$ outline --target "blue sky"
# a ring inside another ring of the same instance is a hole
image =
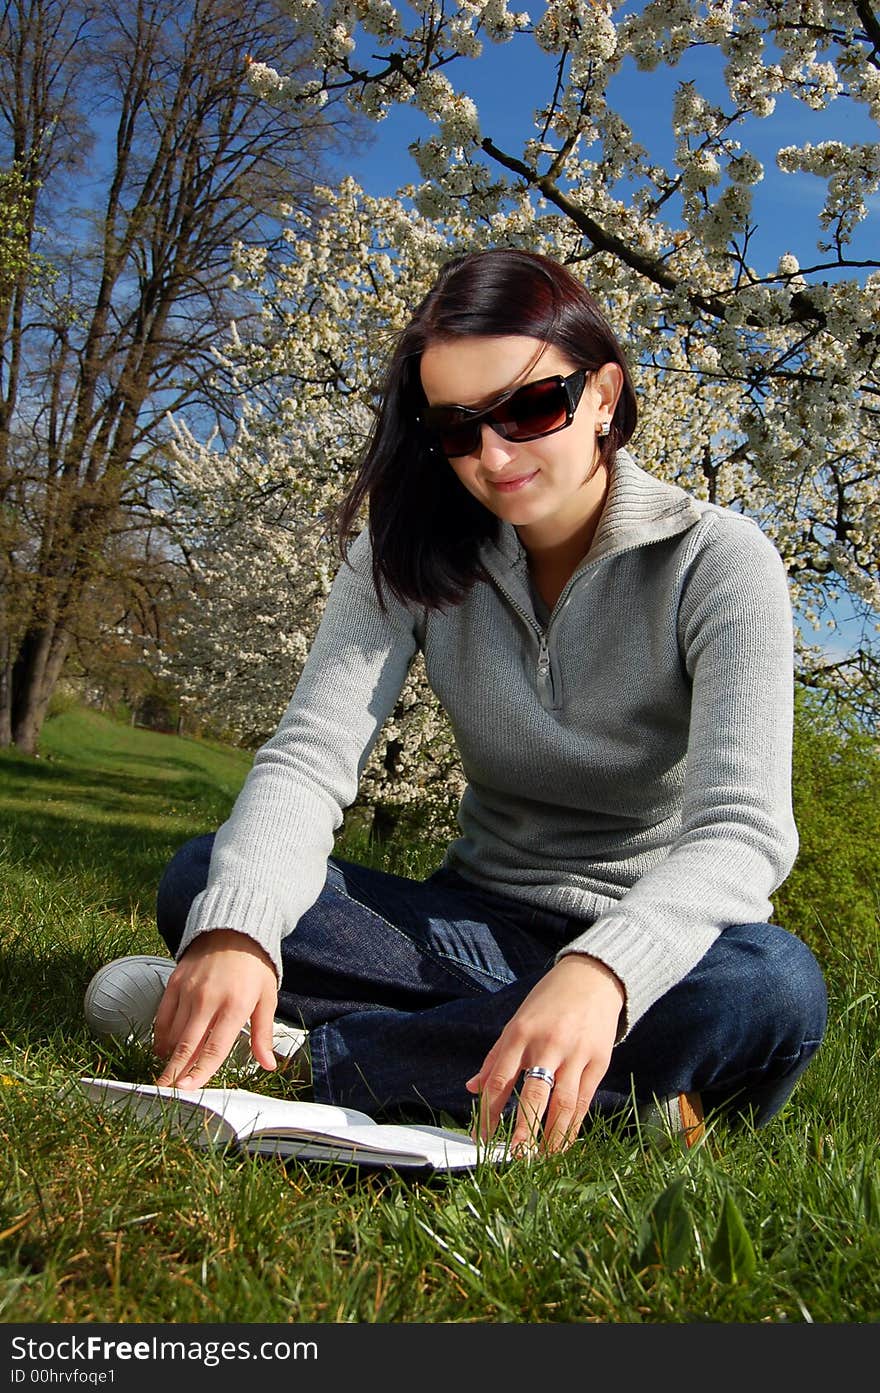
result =
[[[792,251],[805,266],[824,259],[816,250],[817,216],[825,197],[825,182],[814,175],[784,175],[775,167],[775,151],[782,145],[841,138],[853,142],[879,140],[880,130],[864,108],[848,100],[832,103],[825,112],[814,112],[793,98],[782,96],[771,118],[750,121],[741,140],[765,165],[765,179],[754,188],[753,208],[758,230],[750,246],[750,261],[761,274],[774,270],[782,251]],[[552,62],[527,35],[503,45],[487,44],[480,60],[462,60],[444,69],[454,86],[470,95],[479,107],[482,132],[516,155],[532,133],[532,110],[552,91]],[[685,56],[675,68],[662,67],[652,72],[639,72],[629,59],[608,90],[615,106],[657,162],[669,160],[674,143],[669,120],[673,93],[681,81],[694,81],[702,94],[729,108],[722,81],[723,57],[717,49],[703,48]],[[340,173],[351,173],[371,195],[393,194],[404,183],[420,181],[418,169],[407,148],[411,141],[430,132],[428,120],[412,109],[395,109],[385,120],[370,127],[374,138],[337,167]],[[860,225],[851,248],[854,258],[876,256],[880,219],[880,197],[873,198],[869,217]]]

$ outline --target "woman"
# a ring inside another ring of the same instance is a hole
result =
[[[340,517],[344,539],[365,500],[370,521],[347,552],[298,686],[276,733],[260,751],[229,818],[216,835],[191,842],[169,864],[158,893],[158,926],[178,963],[110,965],[90,988],[92,1026],[133,974],[144,990],[157,1053],[165,1060],[159,1084],[203,1087],[246,1028],[257,1064],[274,1068],[273,1039],[310,1073],[313,1098],[398,1117],[425,1108],[467,1121],[479,1099],[478,1134],[491,1136],[502,1116],[513,1116],[511,1146],[567,1147],[588,1114],[661,1104],[674,1127],[698,1129],[706,1105],[766,1121],[782,1106],[825,1032],[826,990],[815,960],[800,940],[767,922],[771,895],[789,873],[798,844],[791,806],[792,615],[780,556],[750,519],[705,503],[643,472],[624,448],[636,427],[636,398],[623,353],[589,293],[561,264],[527,252],[500,249],[457,258],[446,265],[396,345],[372,442]],[[418,883],[331,859],[333,840],[368,753],[420,648],[431,685],[450,717],[467,779],[456,838],[437,873]]]

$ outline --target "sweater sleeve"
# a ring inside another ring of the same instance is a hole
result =
[[[793,866],[798,844],[791,799],[793,699],[793,627],[787,579],[778,551],[749,519],[713,520],[708,524],[713,532],[696,557],[682,588],[678,618],[679,647],[693,688],[680,832],[665,858],[646,872],[618,903],[556,955],[582,951],[602,961],[618,975],[627,993],[621,1039],[656,1000],[690,972],[724,928],[734,924],[764,922],[773,910],[769,898]]]
[[[413,614],[389,595],[382,611],[373,584],[369,543],[363,532],[350,550],[335,579],[317,633],[289,705],[274,735],[260,748],[230,814],[216,835],[206,889],[193,901],[177,957],[201,934],[214,928],[233,928],[251,937],[267,951],[281,977],[280,943],[317,899],[325,882],[327,861],[345,808],[353,802],[368,755],[402,688],[417,645]]]

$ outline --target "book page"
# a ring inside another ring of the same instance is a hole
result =
[[[341,1128],[343,1136],[351,1125],[374,1129],[377,1125],[370,1116],[360,1111],[335,1105],[272,1097],[241,1089],[206,1088],[187,1094],[176,1091],[179,1098],[190,1098],[199,1105],[221,1115],[242,1142],[255,1133],[315,1132],[322,1135],[326,1129],[332,1129],[336,1136]]]
[[[106,1079],[82,1078],[78,1081],[92,1100],[115,1108],[130,1107],[137,1116],[175,1128],[201,1144],[234,1142],[253,1153],[355,1160],[450,1169],[474,1166],[482,1156],[503,1160],[503,1148],[479,1146],[464,1132],[422,1124],[380,1124],[363,1112],[333,1105],[276,1098],[241,1089],[205,1088],[192,1091]]]
[[[467,1133],[429,1125],[379,1123],[361,1112],[332,1105],[269,1099],[240,1090],[233,1092],[232,1102],[224,1108],[224,1116],[237,1124],[238,1135],[253,1149],[252,1142],[277,1139],[331,1140],[342,1144],[353,1152],[381,1152],[386,1155],[405,1156],[431,1164],[445,1166],[453,1160],[460,1164],[474,1164],[478,1157],[478,1149]],[[238,1121],[246,1114],[250,1117],[247,1128]]]
[[[474,1165],[478,1158],[477,1146],[466,1136],[449,1133],[441,1137],[432,1136],[416,1128],[403,1125],[373,1123],[368,1127],[356,1125],[341,1127],[330,1124],[317,1127],[259,1127],[252,1132],[246,1142],[248,1149],[277,1141],[289,1142],[297,1155],[297,1142],[312,1143],[326,1143],[342,1155],[340,1148],[351,1155],[377,1153],[443,1167],[453,1161]]]
[[[476,1153],[469,1152],[463,1156],[448,1154],[430,1159],[425,1156],[373,1148],[352,1147],[328,1138],[316,1139],[257,1136],[248,1143],[246,1148],[250,1153],[285,1158],[375,1166],[389,1166],[400,1169],[430,1169],[447,1171],[473,1170],[477,1160]]]
[[[509,1140],[505,1140],[473,1143],[468,1136],[449,1129],[425,1123],[408,1124],[408,1130],[424,1133],[453,1141],[467,1141],[471,1144],[477,1146],[481,1156],[497,1161],[511,1159]]]
[[[222,1111],[203,1107],[195,1093],[183,1093],[176,1090],[95,1078],[80,1078],[79,1083],[90,1099],[99,1105],[131,1114],[140,1119],[160,1124],[183,1134],[199,1144],[221,1144],[239,1141],[234,1126],[224,1118]]]
[[[255,1130],[301,1130],[322,1132],[325,1126],[345,1129],[350,1123],[374,1128],[377,1124],[366,1113],[333,1105],[276,1098],[241,1089],[213,1088],[187,1090],[106,1079],[82,1078],[79,1082],[94,1101],[117,1106],[129,1103],[138,1116],[158,1119],[169,1117],[172,1111],[180,1111],[182,1122],[187,1112],[196,1111],[217,1120],[219,1134],[243,1141]]]

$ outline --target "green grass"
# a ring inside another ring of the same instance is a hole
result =
[[[47,724],[40,760],[0,754],[0,945],[0,1136],[6,1161],[0,1172],[0,1322],[865,1322],[880,1317],[880,1096],[877,1035],[880,954],[875,943],[856,961],[847,950],[847,924],[827,925],[823,958],[832,1001],[828,1040],[780,1117],[758,1132],[712,1128],[705,1144],[688,1152],[599,1125],[562,1156],[425,1182],[402,1175],[207,1153],[132,1121],[106,1120],[69,1090],[75,1076],[96,1073],[150,1080],[152,1061],[139,1048],[93,1042],[82,1020],[82,994],[96,967],[122,952],[159,950],[152,900],[164,864],[180,842],[222,820],[251,761],[239,752],[114,725],[92,713],[72,711]],[[392,847],[375,862],[405,873],[423,874],[439,859],[437,847]],[[339,843],[341,853],[366,857],[367,849],[350,834]],[[267,1077],[263,1088],[284,1092],[283,1081]]]

